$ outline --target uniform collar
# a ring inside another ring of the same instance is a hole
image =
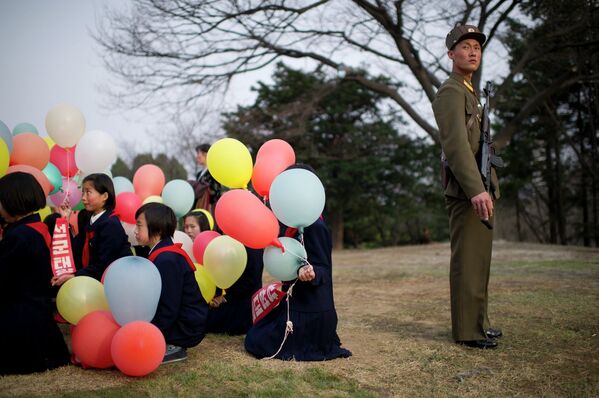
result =
[[[452,72],[449,77],[455,80],[461,85],[466,88],[466,90],[473,94],[473,95],[477,96],[477,94],[471,82],[467,80],[464,76],[459,74],[455,72]]]

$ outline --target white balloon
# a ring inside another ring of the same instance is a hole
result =
[[[78,167],[84,174],[97,173],[103,173],[110,165],[116,161],[116,145],[113,138],[106,132],[99,130],[87,131],[80,139],[75,150],[75,160]]]
[[[69,104],[59,104],[48,111],[45,121],[46,131],[56,144],[64,148],[70,148],[77,144],[79,140],[83,135],[85,131],[85,120],[83,115],[79,109]]]
[[[139,244],[135,237],[135,229],[136,225],[135,224],[131,224],[121,221],[121,223],[128,237],[129,243],[133,246],[138,246]]]
[[[182,243],[182,248],[189,256],[194,263],[197,262],[193,254],[193,242],[191,238],[186,234],[182,231],[176,230],[172,239],[174,243]]]

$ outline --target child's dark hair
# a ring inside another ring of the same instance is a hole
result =
[[[50,234],[52,237],[55,229],[56,221],[56,220],[61,217],[60,214],[56,213],[50,213],[52,214],[46,216],[43,220],[43,221],[47,226]]]
[[[43,189],[32,174],[21,172],[13,172],[0,178],[0,204],[9,215],[14,216],[23,216],[36,211],[46,206],[46,198]]]
[[[91,182],[94,188],[97,192],[101,194],[108,193],[108,197],[105,203],[104,208],[106,210],[114,210],[116,203],[114,185],[112,179],[108,175],[101,173],[93,173],[85,177],[82,182],[82,186],[86,182]]]
[[[141,214],[144,214],[148,230],[148,237],[160,236],[160,239],[165,239],[173,237],[177,224],[177,219],[172,209],[164,204],[151,202],[140,207],[136,212],[135,216],[136,220]]]
[[[192,210],[183,217],[183,221],[184,220],[188,217],[194,217],[196,220],[202,232],[211,230],[210,223],[208,219],[205,214],[201,211],[197,210]]]
[[[211,146],[211,145],[206,143],[202,143],[202,144],[196,146],[196,149],[195,147],[196,152],[200,152],[207,153],[209,150]]]

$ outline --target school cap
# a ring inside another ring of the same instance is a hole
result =
[[[486,42],[486,36],[482,33],[481,33],[477,27],[473,25],[464,25],[458,24],[447,34],[446,41],[446,46],[448,50],[452,50],[456,44],[463,40],[470,39],[474,39],[478,41],[481,46]]]

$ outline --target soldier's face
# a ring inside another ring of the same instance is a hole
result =
[[[482,52],[481,51],[481,47],[478,41],[474,39],[467,39],[460,42],[451,50],[448,53],[449,58],[453,60],[453,70],[463,75],[472,75],[480,66]]]

